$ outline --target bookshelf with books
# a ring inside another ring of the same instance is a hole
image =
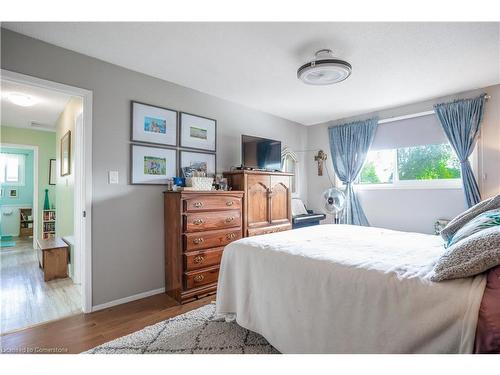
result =
[[[21,208],[19,209],[20,217],[20,224],[19,237],[32,237],[33,235],[33,225],[32,208]]]
[[[42,238],[44,239],[48,239],[55,238],[56,211],[54,210],[43,210],[43,231]]]

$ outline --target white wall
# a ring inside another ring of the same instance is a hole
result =
[[[358,195],[371,225],[385,228],[426,233],[433,233],[433,223],[439,218],[452,218],[465,209],[465,203],[462,189],[414,189],[358,190]],[[330,155],[328,140],[328,127],[349,121],[377,116],[381,119],[431,110],[433,104],[464,97],[471,97],[485,91],[493,97],[487,102],[484,120],[482,124],[482,133],[478,147],[478,153],[480,158],[478,175],[482,177],[486,172],[487,180],[479,179],[479,183],[483,199],[500,193],[500,84],[491,87],[404,106],[371,113],[361,116],[338,120],[312,126],[308,128],[308,150],[322,149]],[[321,210],[321,192],[330,186],[326,172],[322,177],[317,176],[316,164],[313,160],[313,152],[308,152],[306,157],[309,186],[308,193],[309,208],[316,210]],[[330,156],[326,163],[333,178],[334,174]]]

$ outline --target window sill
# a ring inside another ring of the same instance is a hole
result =
[[[461,182],[456,183],[452,182],[450,183],[428,183],[396,184],[375,184],[367,185],[355,184],[354,186],[355,190],[363,191],[366,190],[463,190]]]

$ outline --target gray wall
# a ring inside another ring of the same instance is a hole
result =
[[[303,150],[306,145],[307,132],[304,126],[180,86],[119,67],[105,62],[2,29],[1,42],[1,64],[4,69],[83,88],[93,90],[93,206],[92,229],[93,304],[97,305],[164,286],[163,219],[162,192],[164,188],[160,186],[129,186],[130,110],[130,101],[134,100],[184,111],[216,119],[218,123],[218,135],[217,172],[228,170],[231,166],[240,164],[240,137],[242,133],[277,139],[294,150]],[[120,185],[107,185],[107,173],[110,169],[120,172]],[[306,173],[301,173],[300,194],[307,198],[305,179]]]
[[[382,227],[399,230],[432,233],[435,220],[439,218],[452,218],[465,209],[465,203],[462,189],[392,189],[388,190],[359,190],[359,197],[371,226]],[[493,97],[487,102],[484,119],[482,125],[481,137],[478,144],[479,168],[478,174],[480,187],[483,198],[495,195],[500,193],[500,84],[486,88],[409,105],[316,125],[308,127],[308,150],[322,149],[330,154],[328,142],[328,127],[358,119],[365,119],[375,115],[381,119],[432,110],[433,104],[463,97],[470,97],[485,91]],[[326,173],[321,177],[317,176],[312,150],[306,156],[309,189],[308,190],[308,201],[310,208],[321,210],[321,192],[331,186]],[[334,175],[330,157],[325,163],[333,179]]]

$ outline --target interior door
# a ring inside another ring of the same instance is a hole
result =
[[[270,208],[269,203],[269,193],[271,178],[269,175],[255,175],[249,174],[247,177],[247,191],[246,195],[247,203],[247,227],[251,228],[256,227],[269,225]]]
[[[271,176],[270,205],[270,222],[273,224],[281,224],[290,222],[291,203],[290,176]]]

